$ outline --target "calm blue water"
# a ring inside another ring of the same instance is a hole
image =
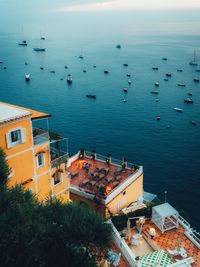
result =
[[[123,23],[111,18],[108,24],[99,15],[95,21],[95,16],[75,17],[71,15],[67,17],[57,16],[54,24],[51,17],[46,16],[43,24],[30,18],[27,24],[23,25],[23,33],[21,29],[22,21],[16,25],[14,18],[11,27],[1,27],[0,38],[1,47],[0,58],[4,63],[0,65],[0,100],[11,103],[37,109],[54,115],[50,120],[50,129],[69,138],[69,148],[71,153],[82,147],[88,150],[96,149],[97,153],[104,154],[111,153],[113,157],[121,159],[123,155],[131,162],[143,165],[145,174],[144,179],[144,190],[156,193],[160,198],[164,200],[164,191],[168,190],[168,201],[180,211],[184,211],[184,216],[189,219],[194,226],[199,228],[200,216],[198,209],[200,205],[200,101],[200,84],[192,82],[194,77],[200,77],[200,73],[195,72],[195,67],[191,67],[188,63],[191,59],[195,47],[200,56],[200,35],[183,34],[184,28],[176,36],[176,29],[171,35],[169,30],[164,34],[160,34],[161,26],[155,23],[159,20],[163,22],[167,18],[160,16],[153,20],[156,26],[154,31],[148,31],[152,27],[147,24],[143,27],[138,14],[134,19],[141,27],[142,34],[133,34],[139,31],[136,24],[130,24],[132,18],[129,14]],[[183,104],[188,92],[193,92],[194,105]],[[37,53],[32,51],[34,46],[43,46],[48,50],[44,53]],[[160,84],[158,96],[150,94],[157,80]],[[73,86],[67,86],[66,77],[69,72],[73,75]],[[20,47],[16,44],[23,39],[27,39],[28,47]],[[96,101],[88,99],[84,96],[89,93],[98,95]],[[124,87],[128,87],[127,102],[122,103],[125,94],[121,91]],[[31,80],[29,84],[24,81],[25,72],[30,72]],[[166,72],[171,72],[172,76],[167,83],[163,80]],[[126,73],[131,73],[132,85],[128,85]],[[183,108],[183,114],[173,111],[174,107]],[[121,50],[114,48],[118,42],[123,46]],[[177,87],[178,82],[186,83],[186,87]],[[40,41],[40,32],[46,37],[45,41]],[[109,76],[103,73],[103,69],[109,69]],[[159,67],[159,71],[151,70],[154,65]],[[190,120],[195,120],[198,125],[192,126]],[[84,59],[78,59],[79,53],[83,53]],[[169,61],[162,61],[161,57],[167,57]],[[128,63],[129,67],[123,67],[122,63]],[[161,120],[156,122],[156,116],[160,116]],[[184,72],[176,72],[180,67]],[[65,71],[64,65],[70,67]],[[87,73],[83,73],[83,69],[87,69]],[[49,72],[55,70],[55,75]],[[41,65],[45,70],[40,70]],[[159,102],[154,101],[159,97]],[[29,65],[25,66],[25,60]]]

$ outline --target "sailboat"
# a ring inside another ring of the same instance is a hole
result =
[[[197,60],[196,54],[196,50],[194,50],[193,60],[189,62],[189,65],[193,66],[197,66],[198,65]]]
[[[26,40],[24,40],[24,36],[23,27],[22,28],[22,34],[23,38],[21,42],[18,43],[19,46],[27,46],[28,45]]]

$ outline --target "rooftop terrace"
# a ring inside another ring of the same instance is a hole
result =
[[[95,195],[101,191],[103,196],[107,196],[116,188],[124,182],[131,176],[137,173],[138,167],[125,162],[117,160],[110,159],[102,156],[98,156],[94,159],[93,155],[88,153],[82,158],[78,158],[73,161],[72,162],[68,169],[70,173],[71,179],[71,186],[80,188],[85,192]]]
[[[162,233],[150,220],[145,222],[143,230],[143,235],[147,238],[149,238],[149,229],[153,227],[156,231],[156,235],[153,240],[151,239],[152,244],[159,249],[163,249],[167,251],[170,250],[170,251],[177,250],[181,248],[182,248],[186,251],[187,257],[191,257],[196,261],[191,265],[194,267],[199,267],[200,265],[200,251],[198,248],[185,234],[186,229],[181,225],[176,229],[173,229],[163,233]],[[174,261],[183,259],[178,255],[172,257]]]

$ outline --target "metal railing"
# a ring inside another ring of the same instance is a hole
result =
[[[112,164],[116,166],[121,167],[122,165],[122,160],[117,159],[112,157],[109,158],[111,159],[110,165],[111,164]],[[101,161],[106,162],[106,161],[109,157],[107,156],[106,156],[99,154],[95,153],[96,157],[97,160]],[[131,169],[134,165],[137,169],[138,168],[140,167],[137,165],[132,164],[134,163],[127,162],[127,169]],[[93,152],[85,151],[84,152],[86,157],[93,158],[91,157],[95,154]]]
[[[47,142],[49,142],[49,133],[46,131],[42,129],[38,128],[33,128],[33,144],[36,145],[41,144]]]
[[[63,163],[66,163],[68,159],[69,156],[68,153],[65,154],[61,156],[58,156],[58,157],[52,160],[51,159],[51,164],[52,168],[57,167]]]

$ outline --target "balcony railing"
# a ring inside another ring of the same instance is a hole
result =
[[[33,141],[34,145],[43,144],[41,143],[49,142],[49,133],[46,131],[42,129],[38,128],[33,128]]]
[[[68,153],[62,150],[54,148],[51,148],[51,152],[50,150],[51,156],[51,164],[52,168],[57,167],[63,163],[66,163],[68,159],[69,156]]]

